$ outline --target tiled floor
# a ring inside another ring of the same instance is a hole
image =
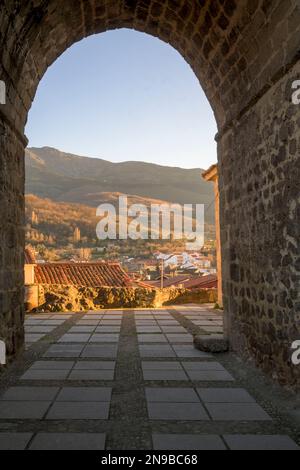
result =
[[[202,310],[180,309],[178,311],[183,317],[191,321],[193,325],[198,326],[202,334],[223,334],[223,323],[222,312],[213,310],[210,308],[205,310],[205,306]]]
[[[298,448],[295,441],[288,435],[286,425],[282,433],[280,424],[270,412],[272,405],[266,410],[247,389],[241,377],[217,356],[201,352],[192,347],[193,333],[210,334],[222,332],[222,314],[208,306],[193,307],[180,307],[167,310],[103,311],[74,314],[38,314],[26,317],[26,336],[28,349],[25,355],[23,366],[18,367],[18,374],[9,369],[0,379],[0,449],[65,450],[139,449],[176,450],[276,449],[291,450]]]
[[[21,376],[21,380],[36,380],[40,381],[59,380],[74,380],[78,381],[93,380],[113,380],[114,378],[115,362],[111,361],[76,361],[37,361]]]
[[[49,334],[53,332],[57,327],[63,324],[66,320],[70,318],[70,315],[48,315],[38,315],[30,317],[25,320],[25,343],[30,346],[30,345],[39,341],[44,338]]]

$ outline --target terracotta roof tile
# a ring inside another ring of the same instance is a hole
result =
[[[178,285],[182,284],[189,279],[189,275],[179,275],[177,276],[176,276],[164,279],[164,283],[163,284],[165,288],[173,286],[177,286],[178,288]],[[146,281],[149,286],[156,287],[160,287],[161,285],[161,281],[159,278],[158,280],[152,281]]]
[[[217,275],[206,275],[208,276],[203,276],[195,279],[191,279],[189,280],[184,282],[183,284],[186,289],[206,289],[217,288],[218,286],[218,282]]]
[[[218,282],[217,275],[209,275],[191,279],[186,276],[177,276],[173,278],[170,278],[164,281],[164,288],[174,286],[178,287],[182,285],[183,288],[188,289],[210,289],[218,287]],[[161,284],[160,279],[155,281],[144,281],[150,287],[159,288]]]
[[[132,281],[119,264],[103,263],[86,263],[82,264],[70,263],[48,263],[44,264],[35,265],[35,282],[39,284],[51,284],[70,285],[92,287],[125,287],[130,286]]]
[[[25,264],[35,264],[36,262],[35,254],[32,248],[27,247],[26,249],[25,247]]]

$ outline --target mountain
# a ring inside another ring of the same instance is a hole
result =
[[[100,217],[96,215],[96,208],[80,204],[60,202],[28,194],[25,197],[26,206],[25,213],[25,225],[26,243],[34,249],[44,261],[68,261],[73,258],[80,259],[90,259],[94,261],[106,259],[119,259],[123,256],[134,258],[138,257],[151,258],[154,252],[164,250],[168,252],[185,250],[185,240],[153,240],[150,235],[149,240],[119,240],[115,243],[110,240],[101,241],[97,239],[96,230]],[[165,202],[138,196],[134,197],[128,196],[128,204],[143,204],[149,208],[151,204],[160,204]],[[121,193],[103,193],[102,202],[114,204],[118,199]],[[214,230],[212,226],[206,226],[207,239],[212,239],[214,235]],[[149,225],[141,223],[140,228],[141,232],[147,232]],[[119,220],[117,216],[117,228]]]
[[[26,194],[32,194],[42,198],[46,198],[59,202],[75,203],[87,206],[96,207],[104,201],[116,200],[116,194],[120,193],[130,195],[134,198],[140,198],[144,200],[153,199],[182,204],[205,204],[207,210],[206,215],[206,223],[214,224],[214,194],[213,185],[204,181],[201,176],[202,169],[185,169],[140,162],[133,162],[113,163],[102,159],[83,157],[62,152],[50,147],[42,148],[29,148],[26,152],[25,158],[26,178]]]
[[[61,202],[56,202],[50,199],[39,197],[28,193],[25,197],[26,205],[25,216],[27,235],[27,240],[31,236],[42,235],[42,237],[37,236],[37,241],[41,238],[45,241],[49,235],[56,240],[57,246],[66,246],[74,234],[74,229],[79,227],[82,238],[86,238],[90,241],[96,242],[96,227],[101,218],[96,215],[96,208],[80,204]],[[165,201],[139,197],[141,196],[134,197],[128,196],[128,204],[142,204],[150,210],[151,204],[163,204]],[[125,196],[120,193],[102,193],[101,204],[110,204],[114,205],[118,204],[118,196]],[[141,231],[148,232],[148,224],[141,224]],[[119,220],[118,215],[116,219],[118,224]],[[133,220],[129,216],[129,221]]]

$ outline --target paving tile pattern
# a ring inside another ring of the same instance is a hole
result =
[[[27,350],[23,358],[0,377],[0,449],[65,450],[140,450],[247,450],[262,449],[298,450],[292,424],[289,437],[286,425],[282,431],[277,416],[272,415],[272,406],[266,410],[247,389],[243,380],[228,364],[226,357],[207,354],[194,349],[192,342],[194,333],[213,334],[222,332],[222,314],[205,305],[182,307],[166,310],[104,311],[68,314],[37,314],[28,316],[25,321]]]

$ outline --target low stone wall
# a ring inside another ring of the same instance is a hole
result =
[[[108,308],[160,308],[160,307],[174,304],[195,303],[217,303],[217,289],[205,289],[190,291],[183,289],[170,288],[164,289],[126,288],[95,288],[55,285],[39,285],[37,286],[32,286],[27,290],[26,305],[28,311],[63,312],[70,311],[77,311],[96,310]]]

